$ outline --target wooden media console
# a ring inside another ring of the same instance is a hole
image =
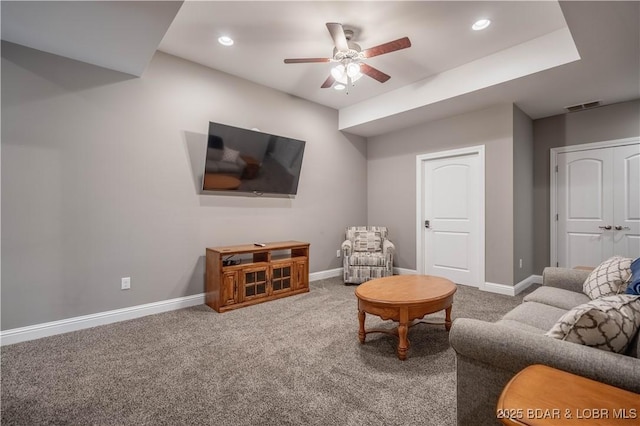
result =
[[[206,248],[206,304],[218,312],[222,312],[297,294],[309,292],[309,243],[293,241],[267,243],[262,246],[251,244],[210,248]]]

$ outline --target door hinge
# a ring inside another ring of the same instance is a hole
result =
[[[555,216],[555,220],[558,221],[559,220],[559,216],[557,213]]]
[[[557,164],[555,167],[555,172],[558,173],[559,169]]]
[[[556,267],[559,267],[559,262],[556,262]]]

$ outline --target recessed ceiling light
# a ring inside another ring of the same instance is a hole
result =
[[[336,84],[335,86],[334,84],[334,89],[337,90],[343,90],[347,87],[345,85],[341,84]]]
[[[223,45],[226,46],[230,46],[234,44],[234,43],[233,39],[227,36],[222,36],[218,38],[218,42]]]
[[[485,29],[491,24],[491,21],[488,19],[480,19],[473,24],[472,29],[477,31]]]

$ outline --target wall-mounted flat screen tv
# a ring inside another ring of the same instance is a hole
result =
[[[297,192],[305,145],[304,141],[218,123],[210,122],[203,180],[203,192],[255,195],[293,196]]]

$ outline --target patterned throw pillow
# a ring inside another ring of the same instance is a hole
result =
[[[602,263],[591,272],[583,284],[583,292],[593,300],[602,297],[622,293],[626,290],[627,281],[631,274],[630,267],[632,259],[626,258],[619,256],[615,256],[608,259]]]
[[[237,160],[240,153],[239,151],[235,150],[225,147],[222,156],[221,161],[235,163]]]
[[[593,347],[612,352],[623,353],[637,332],[640,325],[640,297],[625,295],[614,295],[605,297],[577,306],[562,316],[546,335],[558,339]]]

